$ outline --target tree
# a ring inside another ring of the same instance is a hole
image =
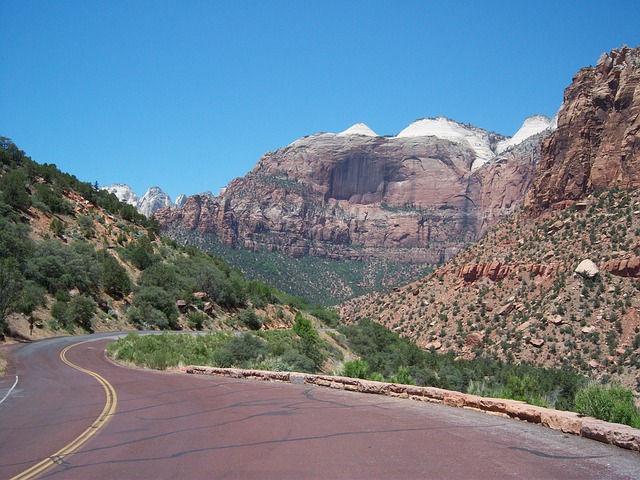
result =
[[[174,298],[164,290],[156,286],[144,286],[135,294],[133,302],[134,306],[139,310],[131,312],[134,316],[133,321],[142,325],[156,326],[160,328],[167,328],[176,329],[180,326],[177,321],[178,317],[178,312],[176,307]],[[158,316],[157,313],[162,313],[162,316]]]
[[[361,360],[353,360],[351,361],[345,362],[343,367],[342,376],[365,379],[369,376],[369,367],[365,361]]]
[[[129,294],[132,290],[132,283],[126,269],[111,255],[106,251],[102,251],[102,282],[106,293],[115,298],[121,298]]]
[[[174,265],[157,262],[144,270],[140,275],[138,282],[141,286],[156,286],[177,297],[183,289],[183,280],[179,275]]]
[[[238,312],[238,318],[239,322],[248,328],[252,330],[259,330],[262,326],[262,322],[258,316],[253,308],[247,308]]]
[[[17,300],[22,289],[22,276],[16,267],[14,259],[0,259],[0,335],[6,330],[6,317],[15,309]]]
[[[141,270],[143,270],[153,265],[155,258],[153,254],[153,246],[147,235],[144,235],[139,241],[128,243],[125,249],[126,254],[132,265]]]
[[[27,178],[23,172],[19,170],[13,170],[3,176],[0,182],[0,187],[4,201],[15,209],[25,211],[31,206],[31,200],[26,188]]]
[[[293,330],[300,338],[301,342],[299,352],[308,357],[312,360],[316,370],[320,369],[325,360],[325,353],[321,345],[321,341],[317,331],[309,320],[304,317],[299,313],[297,312]]]
[[[50,229],[55,236],[60,237],[64,232],[65,228],[65,224],[60,220],[56,218],[54,218],[50,223]]]
[[[68,306],[68,313],[71,320],[86,330],[93,332],[92,320],[94,316],[96,308],[96,303],[90,296],[82,294],[83,295],[78,295],[72,298]]]
[[[237,336],[233,336],[218,349],[214,351],[213,359],[215,364],[221,367],[247,367],[252,360],[256,360],[267,354],[267,349],[266,342],[255,335],[247,333]]]

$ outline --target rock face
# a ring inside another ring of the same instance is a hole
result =
[[[133,205],[143,215],[150,217],[158,210],[165,207],[181,207],[187,199],[184,195],[180,195],[174,204],[169,196],[163,190],[156,186],[150,187],[144,195],[140,199],[135,193],[128,184],[114,184],[112,185],[101,187],[105,190],[116,195],[120,201]]]
[[[514,263],[508,264],[497,261],[489,263],[468,263],[458,267],[445,267],[440,271],[444,274],[453,274],[467,282],[471,283],[476,281],[481,278],[487,278],[495,282],[503,279],[515,272],[526,272],[533,276],[544,276],[548,277],[554,273],[554,269],[552,265],[527,263]]]
[[[574,78],[572,84],[565,90],[564,101],[558,115],[557,131],[543,142],[542,157],[533,187],[527,199],[527,204],[539,211],[551,207],[563,207],[580,199],[590,192],[614,187],[627,188],[638,188],[640,184],[640,47],[630,48],[626,46],[602,55],[595,66],[581,69]]]
[[[640,277],[640,257],[632,256],[631,258],[621,259],[611,259],[602,263],[602,269],[618,276],[627,277],[632,277],[636,278]]]
[[[195,196],[188,198],[181,209],[161,209],[154,215],[167,230],[177,226],[215,235],[227,245],[254,250],[278,251],[293,257],[311,256],[360,259],[381,257],[395,261],[440,263],[451,257],[463,246],[475,240],[500,218],[520,204],[532,180],[533,171],[540,155],[540,141],[549,131],[522,138],[498,155],[497,146],[505,137],[441,117],[416,121],[396,137],[380,137],[362,123],[338,134],[322,133],[303,138],[282,149],[265,154],[249,174],[233,181],[217,196]]]

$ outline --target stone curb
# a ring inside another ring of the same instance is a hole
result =
[[[530,405],[524,402],[513,400],[482,397],[433,387],[423,387],[365,380],[355,378],[287,372],[278,372],[197,366],[187,366],[185,372],[191,374],[213,375],[255,380],[287,382],[297,384],[307,384],[349,391],[403,398],[441,404],[454,407],[471,409],[543,425],[551,429],[603,442],[640,453],[640,430],[628,426],[607,422],[590,417],[581,416],[576,413],[562,411]]]

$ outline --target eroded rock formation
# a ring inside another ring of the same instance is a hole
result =
[[[640,184],[640,47],[630,48],[626,46],[601,56],[596,66],[581,69],[575,76],[571,85],[565,90],[564,101],[558,115],[557,131],[544,141],[541,161],[527,203],[537,210],[557,207],[561,208],[582,198],[590,192],[616,187],[625,188],[638,188]]]
[[[380,258],[425,263],[442,263],[468,243],[474,241],[500,218],[520,204],[531,181],[535,165],[539,158],[542,133],[530,136],[487,161],[479,156],[496,150],[505,137],[441,118],[416,122],[415,127],[396,137],[380,137],[362,124],[339,134],[322,133],[303,138],[282,149],[265,154],[249,174],[230,183],[218,197],[192,196],[181,208],[160,210],[155,216],[167,230],[177,226],[215,235],[227,245],[254,250],[279,251],[293,257],[311,255],[330,258]]]

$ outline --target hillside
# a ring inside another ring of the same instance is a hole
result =
[[[430,267],[443,263],[468,244],[476,240],[502,217],[522,203],[540,153],[541,140],[553,128],[552,122],[524,122],[523,133],[510,145],[503,144],[506,137],[440,117],[416,121],[395,137],[381,137],[361,124],[337,134],[321,133],[302,138],[279,150],[266,153],[245,177],[233,180],[218,196],[196,195],[189,197],[181,208],[162,208],[153,215],[162,226],[163,233],[182,244],[194,243],[205,249],[219,245],[228,246],[225,254],[218,247],[214,251],[254,278],[255,270],[228,249],[257,253],[259,258],[275,257],[285,281],[274,276],[266,279],[281,289],[293,288],[298,295],[309,295],[295,287],[309,283],[298,267],[301,261],[318,267],[318,277],[332,280],[315,285],[311,297],[323,303],[332,303],[388,285],[391,279],[410,281]],[[332,271],[345,271],[345,264],[356,276],[335,275]],[[389,269],[399,272],[387,279]]]
[[[360,318],[368,318],[416,340],[422,347],[442,352],[448,351],[465,358],[483,356],[515,362],[532,362],[542,365],[567,365],[599,377],[613,377],[640,390],[640,223],[640,162],[638,115],[640,104],[640,49],[623,47],[601,57],[596,66],[582,69],[565,92],[565,99],[559,112],[557,130],[543,142],[541,160],[536,169],[532,187],[527,196],[527,205],[501,222],[477,243],[469,247],[425,279],[400,288],[388,295],[372,295],[347,302],[342,309],[344,320],[353,322]],[[592,260],[600,273],[574,273],[583,260]]]
[[[115,195],[60,171],[53,165],[40,165],[32,160],[7,138],[1,138],[0,147],[0,291],[0,331],[4,337],[35,338],[59,334],[130,329],[207,329],[228,330],[290,327],[298,312],[311,310],[304,302],[257,281],[248,281],[241,273],[222,261],[193,247],[179,248],[171,241],[158,236],[159,227],[155,221],[138,213],[133,206],[120,202]],[[328,311],[316,310],[316,314],[330,322],[334,321]]]
[[[525,361],[548,366],[566,365],[598,376],[613,375],[634,386],[640,372],[640,281],[630,276],[640,274],[640,192],[610,191],[590,198],[576,207],[561,211],[549,211],[538,217],[519,211],[502,222],[484,238],[424,279],[400,288],[388,295],[373,295],[352,300],[343,305],[341,315],[347,323],[367,318],[383,324],[392,330],[413,339],[422,347],[440,352],[453,352],[464,359],[481,356],[519,362]],[[573,273],[584,259],[591,259],[601,267],[601,272],[592,279]]]

